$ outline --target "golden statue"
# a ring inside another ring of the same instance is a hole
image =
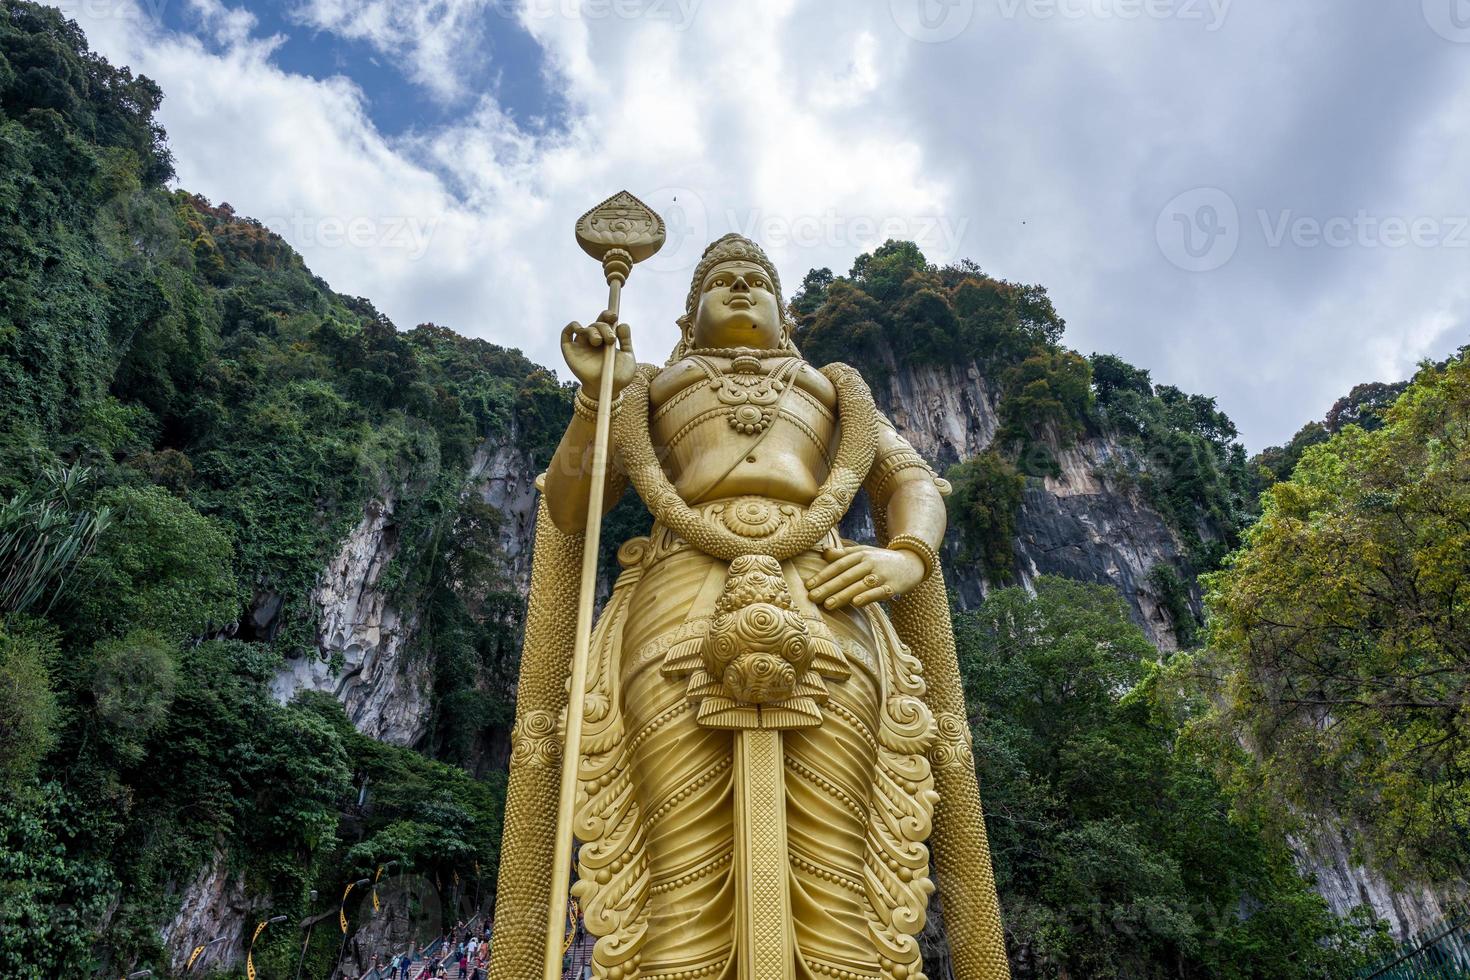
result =
[[[568,688],[583,689],[570,828],[579,842],[575,893],[595,942],[593,976],[613,980],[918,980],[924,976],[917,941],[931,893],[928,841],[932,836],[955,975],[962,980],[1009,976],[939,559],[947,486],[879,413],[861,376],[842,364],[815,369],[795,349],[775,267],[753,241],[729,234],[709,246],[694,272],[677,346],[664,368],[635,362],[629,327],[616,321],[616,291],[635,256],[614,272],[613,311],[562,332],[562,354],[581,384],[575,414],[543,479],[498,892],[491,980],[530,980],[543,974],[547,901],[555,902],[555,832]],[[585,647],[586,675],[569,684],[578,593],[572,570],[581,563],[594,482],[588,476],[599,411],[611,417],[613,465],[601,490],[610,504],[630,481],[656,519],[650,535],[621,543],[619,576]],[[883,548],[843,541],[835,529],[860,489],[866,489]]]

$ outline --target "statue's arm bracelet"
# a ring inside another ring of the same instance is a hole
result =
[[[891,538],[887,545],[888,549],[895,550],[908,551],[919,556],[926,566],[926,578],[939,570],[941,561],[940,557],[936,549],[919,536],[910,534],[899,534]]]
[[[598,413],[598,401],[587,396],[583,390],[579,389],[576,394],[574,401],[574,411],[576,415],[595,425]],[[623,395],[619,394],[612,402],[609,408],[610,415],[616,415],[621,405]]]
[[[875,463],[865,484],[871,497],[882,500],[892,488],[893,483],[900,473],[910,469],[921,469],[929,479],[935,478],[935,473],[928,463],[913,448],[902,447],[891,449],[880,456]]]

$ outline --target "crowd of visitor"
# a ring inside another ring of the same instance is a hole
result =
[[[374,955],[367,970],[358,976],[346,972],[340,980],[487,980],[494,925],[493,920],[481,921],[477,916],[468,923],[460,922],[442,938],[423,945],[411,944],[405,952]],[[579,915],[564,958],[563,971],[568,980],[580,980],[591,972],[586,959],[585,926]]]
[[[341,980],[487,980],[493,923],[471,925],[460,922],[441,939],[421,946],[412,943],[408,950],[391,956],[375,955],[368,970],[359,977],[346,974]]]

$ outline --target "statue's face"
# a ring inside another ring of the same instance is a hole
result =
[[[735,347],[777,348],[785,337],[777,295],[768,275],[758,264],[742,261],[733,261],[718,265],[707,274],[703,282],[693,325],[693,339],[696,347],[707,348]]]

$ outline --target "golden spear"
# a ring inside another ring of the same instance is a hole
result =
[[[571,682],[567,706],[559,803],[545,949],[545,980],[562,980],[563,930],[567,912],[575,800],[582,733],[587,666],[592,628],[611,418],[610,414],[617,340],[604,344],[593,448],[577,620],[571,667]],[[665,224],[658,215],[627,191],[621,191],[582,215],[575,227],[576,240],[582,249],[601,263],[609,291],[608,308],[616,325],[622,287],[633,265],[655,254],[665,241]]]

